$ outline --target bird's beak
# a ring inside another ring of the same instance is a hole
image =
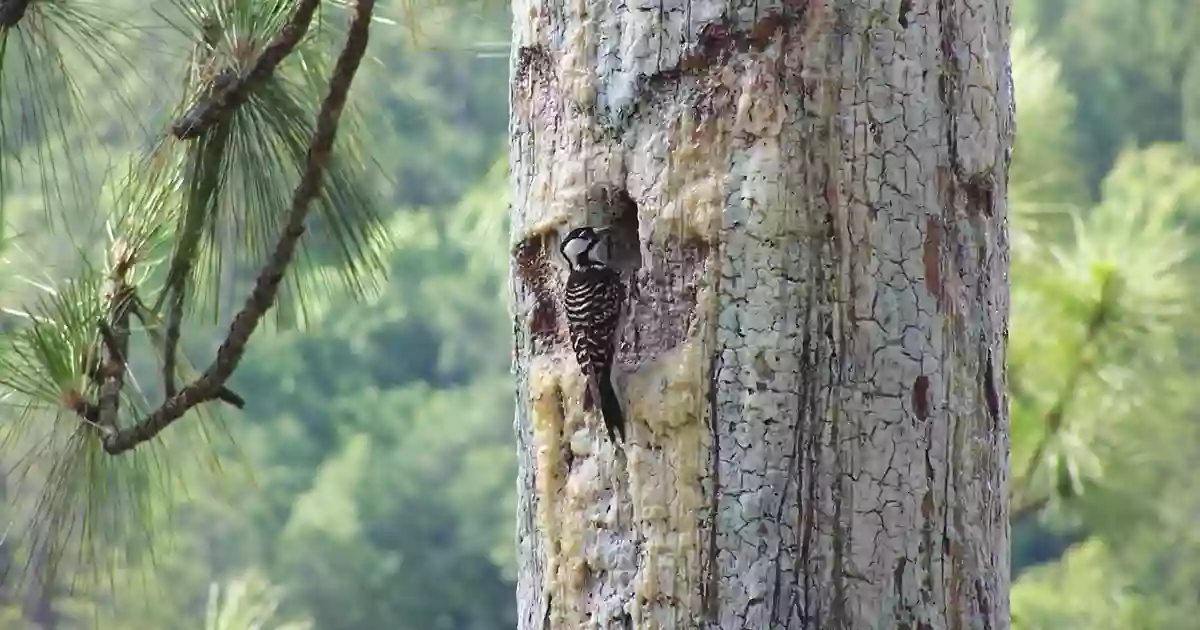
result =
[[[607,226],[603,227],[597,228],[593,231],[599,236],[603,236],[609,232],[612,229],[611,226]]]

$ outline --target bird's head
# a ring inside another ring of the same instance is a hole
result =
[[[585,226],[570,230],[563,240],[559,250],[572,269],[580,269],[599,266],[606,264],[606,253],[603,247],[599,247],[605,235],[609,228],[597,228],[589,226]]]

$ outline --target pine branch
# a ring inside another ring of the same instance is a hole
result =
[[[121,306],[114,310],[115,327],[111,327],[103,320],[98,323],[108,356],[108,360],[103,368],[104,377],[100,387],[99,404],[99,418],[98,423],[102,430],[108,432],[115,431],[118,426],[118,418],[120,407],[120,398],[124,385],[124,379],[127,366],[126,359],[129,342],[129,311],[127,306]]]
[[[176,375],[177,352],[181,337],[184,302],[184,288],[174,289],[167,313],[167,321],[165,345],[163,349],[163,380],[165,397],[169,398],[175,396],[177,392]]]
[[[175,380],[176,357],[180,341],[184,307],[192,274],[203,233],[212,226],[216,216],[217,195],[222,179],[222,164],[230,136],[230,131],[228,125],[217,128],[215,133],[203,138],[197,146],[189,174],[188,210],[168,269],[164,289],[152,309],[156,314],[167,301],[166,345],[163,350],[163,368],[165,397],[170,398],[178,392]]]
[[[322,105],[308,151],[305,171],[294,193],[292,205],[273,253],[258,275],[255,286],[242,309],[235,317],[213,363],[201,376],[168,399],[156,410],[135,424],[103,437],[105,451],[114,455],[128,451],[153,438],[197,405],[220,398],[227,379],[231,377],[244,355],[248,343],[262,318],[274,304],[279,288],[305,230],[305,221],[312,203],[319,194],[324,183],[325,168],[332,150],[340,118],[349,90],[366,50],[374,0],[358,0],[348,31],[346,44],[338,58],[329,86],[329,91]],[[306,1],[297,12],[302,12]]]
[[[125,376],[128,366],[131,312],[136,293],[128,281],[128,273],[134,263],[124,248],[119,248],[115,262],[109,273],[107,295],[107,312],[104,320],[97,322],[106,357],[101,367],[102,379],[98,401],[97,424],[105,437],[115,435],[119,425],[118,421],[121,394],[125,383]]]
[[[223,71],[214,83],[210,92],[203,101],[194,105],[174,122],[171,129],[173,136],[182,140],[197,138],[234,111],[247,100],[252,89],[273,75],[277,67],[295,48],[307,33],[320,0],[300,0],[289,21],[259,56],[250,72],[241,77]]]
[[[1112,320],[1112,312],[1116,298],[1114,281],[1111,276],[1106,278],[1101,288],[1100,296],[1087,322],[1084,335],[1077,350],[1076,359],[1061,390],[1043,420],[1044,432],[1027,464],[1023,474],[1014,480],[1014,487],[1010,495],[1015,508],[1013,512],[1021,512],[1025,505],[1036,506],[1041,503],[1031,496],[1033,479],[1042,466],[1052,442],[1063,430],[1069,408],[1074,401],[1084,379],[1094,373],[1096,347],[1105,328]]]
[[[139,300],[134,300],[133,313],[142,323],[145,332],[150,338],[156,349],[163,354],[165,364],[170,346],[168,341],[158,329],[163,325],[155,319],[150,310]],[[246,402],[244,398],[226,386],[222,386],[215,395],[216,399],[226,403],[238,409],[245,409]],[[164,375],[171,374],[170,385],[173,389],[166,390],[165,398],[173,397],[177,390],[174,386],[177,364],[176,360],[169,372],[167,366],[163,367]],[[177,349],[173,355],[177,355]]]

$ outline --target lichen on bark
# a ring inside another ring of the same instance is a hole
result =
[[[1000,629],[1008,625],[1007,410],[1003,381],[1007,312],[1006,174],[1013,133],[1006,1],[809,0],[785,3],[515,1],[511,134],[514,326],[519,474],[520,627]],[[617,224],[618,263],[631,286],[631,303],[618,352],[617,382],[629,420],[629,442],[621,453],[608,443],[600,422],[580,409],[582,380],[568,347],[559,301],[566,271],[555,259],[561,232],[582,223]]]

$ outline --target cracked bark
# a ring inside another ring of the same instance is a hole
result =
[[[519,449],[518,588],[520,628],[888,628],[914,630],[1008,627],[1008,416],[1004,380],[1008,310],[1007,171],[1014,129],[1008,49],[1011,16],[1008,0],[801,0],[774,4],[685,1],[633,2],[518,0],[514,5],[510,164],[514,188],[512,285],[518,405],[515,423]],[[601,422],[580,409],[582,382],[565,340],[557,246],[564,228],[587,223],[616,225],[614,258],[631,284],[631,310],[618,351],[617,386],[626,402],[630,440],[622,456],[605,440]]]

